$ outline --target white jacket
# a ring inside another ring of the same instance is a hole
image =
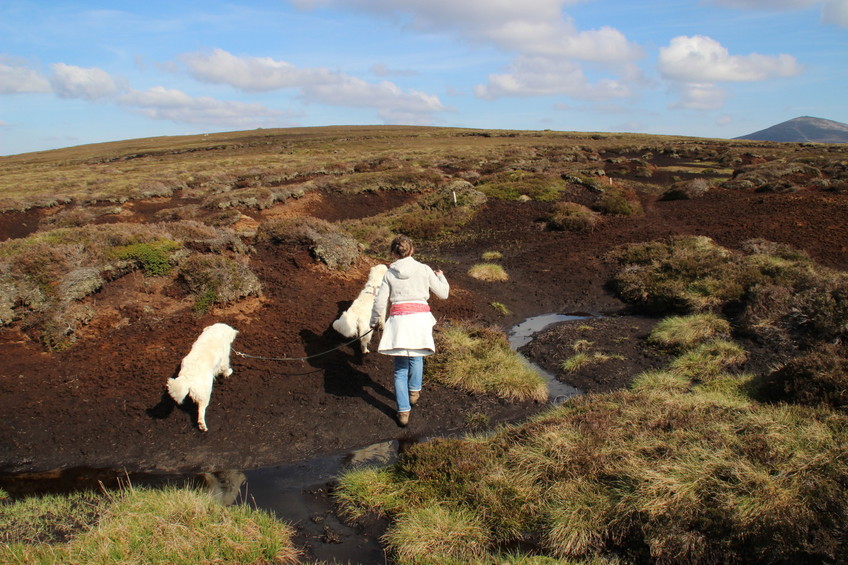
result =
[[[429,266],[417,261],[412,257],[406,257],[391,264],[376,295],[370,321],[373,328],[387,312],[389,303],[394,304],[409,302],[427,303],[431,292],[440,298],[445,299],[449,296],[449,284],[444,275],[437,275]],[[432,328],[436,320],[429,311],[388,317],[378,349],[383,354],[431,354],[435,349],[432,336]]]

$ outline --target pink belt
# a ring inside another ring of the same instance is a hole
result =
[[[392,304],[389,314],[389,316],[409,314],[423,312],[430,312],[430,308],[428,304],[424,303],[413,303],[404,303]]]

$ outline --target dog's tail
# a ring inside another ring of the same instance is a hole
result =
[[[182,404],[182,403],[189,392],[189,388],[187,379],[181,378],[170,378],[167,383],[167,389],[169,394],[177,404]]]

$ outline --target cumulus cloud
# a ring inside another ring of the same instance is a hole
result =
[[[238,89],[250,92],[269,91],[297,87],[303,84],[333,83],[333,73],[326,69],[299,69],[287,62],[275,60],[269,57],[238,57],[222,49],[215,49],[209,53],[188,53],[181,56],[181,61],[195,78],[204,82],[230,85]]]
[[[715,83],[763,81],[774,78],[795,76],[802,71],[795,57],[783,54],[775,56],[757,54],[741,55],[731,55],[728,50],[711,37],[699,36],[679,36],[672,39],[668,46],[660,49],[658,64],[661,75],[672,83],[672,89],[678,93],[680,99],[671,107],[702,110],[714,110],[722,107],[726,97],[726,90]]]
[[[117,94],[120,90],[114,79],[104,70],[97,68],[86,68],[60,63],[51,64],[52,75],[49,80],[54,92],[61,98],[79,98],[91,101],[101,98],[111,97]]]
[[[581,0],[526,0],[518,2],[479,0],[294,0],[293,5],[303,8],[336,6],[343,8],[353,8],[395,18],[409,18],[407,26],[415,30],[438,33],[448,32],[471,41],[495,45],[501,49],[529,54],[559,56],[588,61],[600,61],[611,63],[634,60],[642,56],[641,49],[628,41],[619,31],[609,27],[587,31],[578,31],[572,19],[563,14],[564,7],[576,4]]]
[[[449,34],[465,41],[489,45],[517,55],[508,73],[490,75],[488,84],[475,87],[479,97],[492,99],[501,96],[532,96],[556,94],[603,98],[620,95],[625,88],[621,83],[639,78],[634,62],[644,56],[642,49],[630,41],[617,29],[607,26],[592,30],[579,30],[573,19],[562,13],[565,7],[577,4],[580,0],[526,0],[519,2],[475,0],[293,0],[299,8],[335,7],[367,11],[405,22],[408,28],[429,33]],[[588,85],[578,64],[596,65],[619,75],[619,80],[608,79],[593,85]],[[548,74],[550,68],[560,68],[578,82],[569,84]]]
[[[0,58],[0,94],[29,93],[50,92],[51,88],[49,82],[45,78],[35,71],[21,64],[15,60]]]
[[[180,123],[203,126],[211,125],[244,128],[245,129],[270,125],[277,126],[291,125],[290,121],[291,115],[270,109],[260,104],[217,100],[210,97],[193,97],[179,90],[158,86],[145,91],[133,90],[119,97],[118,103],[124,106],[133,108],[142,114],[153,119],[174,121]]]
[[[659,60],[659,70],[665,78],[678,81],[725,82],[760,81],[775,77],[787,77],[799,74],[801,69],[795,57],[783,54],[775,56],[760,55],[755,53],[742,56],[730,54],[726,48],[711,38],[704,36],[680,36],[672,39],[669,45],[660,49]]]
[[[384,118],[396,124],[398,116],[417,116],[414,122],[431,121],[432,113],[446,110],[438,97],[413,90],[404,91],[392,82],[369,83],[356,77],[322,68],[299,68],[287,62],[265,57],[239,57],[221,49],[216,49],[209,53],[193,53],[183,55],[180,59],[196,79],[206,82],[229,85],[244,91],[267,91],[291,88],[297,89],[305,102],[315,102],[338,106],[376,108]]]
[[[629,88],[613,80],[602,80],[591,84],[585,76],[581,67],[571,61],[540,56],[519,56],[511,66],[508,74],[490,74],[488,85],[480,85],[475,88],[475,93],[479,98],[492,99],[503,96],[535,96],[564,95],[584,99],[604,99],[625,97],[630,95]]]

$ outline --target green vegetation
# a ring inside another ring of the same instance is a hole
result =
[[[298,553],[292,544],[293,528],[276,520],[270,513],[240,505],[226,507],[217,502],[208,494],[185,488],[170,487],[158,490],[132,488],[103,495],[85,493],[61,497],[30,498],[0,505],[0,520],[4,525],[0,561],[11,565],[37,563],[46,565],[80,563],[96,565],[135,563],[190,565],[200,563],[298,563]]]
[[[600,219],[598,214],[587,207],[573,202],[557,202],[552,207],[546,218],[549,229],[576,232],[585,232],[594,230]]]
[[[356,241],[345,233],[343,229],[327,221],[311,217],[299,217],[267,222],[260,225],[256,235],[258,240],[278,244],[286,243],[306,246],[312,255],[332,269],[345,270],[351,266],[360,253],[360,246]]]
[[[574,342],[571,347],[575,353],[561,362],[560,367],[565,372],[573,372],[592,364],[601,364],[613,360],[624,360],[623,356],[616,354],[611,354],[600,351],[591,351],[594,343],[584,339],[581,339]]]
[[[352,516],[372,509],[394,518],[386,540],[401,563],[450,562],[448,558],[495,562],[498,547],[534,535],[544,556],[571,559],[599,557],[613,551],[626,560],[678,560],[703,563],[716,554],[728,560],[774,562],[804,556],[827,559],[840,553],[840,515],[848,509],[844,441],[845,417],[820,409],[760,404],[743,393],[751,378],[716,372],[711,358],[675,363],[667,372],[639,378],[635,390],[579,397],[524,424],[508,427],[487,436],[433,441],[416,445],[391,469],[354,472],[342,478],[340,499]],[[457,538],[445,535],[447,523],[457,531]],[[439,538],[456,542],[447,548],[435,543]],[[432,552],[445,553],[444,559],[429,560]]]
[[[115,247],[111,251],[117,259],[124,261],[134,261],[141,270],[148,276],[163,276],[170,273],[172,266],[170,253],[182,247],[179,243],[168,240],[160,240],[147,243],[136,243],[128,245]]]
[[[807,352],[755,380],[753,384],[753,394],[759,399],[770,402],[785,402],[810,406],[826,405],[842,411],[848,406],[848,353],[844,347],[831,344],[819,344]]]
[[[566,372],[574,372],[588,365],[605,363],[612,360],[624,360],[623,356],[615,354],[610,354],[602,352],[578,352],[561,362],[561,369]]]
[[[622,267],[613,280],[614,289],[622,300],[646,311],[676,313],[718,312],[727,307],[741,308],[742,313],[737,322],[743,332],[769,342],[789,344],[796,340],[805,345],[817,342],[832,342],[848,337],[848,275],[816,265],[804,254],[787,246],[756,240],[745,242],[741,252],[732,252],[715,244],[711,239],[700,236],[685,236],[666,241],[627,245],[613,252],[610,257]]]
[[[509,280],[509,276],[501,265],[493,263],[480,263],[472,266],[468,271],[468,275],[476,279],[488,282],[503,282]]]
[[[413,446],[391,468],[355,470],[342,476],[338,497],[351,517],[372,511],[391,518],[385,540],[399,563],[708,562],[835,562],[846,552],[848,406],[848,279],[786,246],[754,239],[733,252],[704,237],[691,236],[623,246],[609,256],[619,267],[612,284],[621,300],[651,315],[676,315],[657,324],[648,343],[677,356],[663,368],[636,375],[630,390],[578,397],[529,421],[480,435],[431,441]],[[0,211],[46,210],[32,233],[0,242],[0,325],[17,322],[55,351],[71,346],[78,330],[93,318],[90,296],[112,281],[137,269],[150,276],[174,276],[197,313],[262,291],[250,267],[251,242],[230,229],[246,211],[274,211],[265,217],[284,219],[297,198],[343,198],[353,194],[389,193],[404,204],[372,216],[340,221],[270,219],[259,227],[255,243],[301,245],[332,269],[346,270],[362,252],[384,253],[394,234],[460,243],[473,235],[462,230],[486,199],[547,202],[549,227],[592,231],[600,214],[624,217],[643,213],[635,189],[662,193],[654,171],[724,177],[678,182],[664,198],[697,198],[723,179],[722,190],[799,191],[798,178],[817,178],[811,189],[845,192],[845,164],[827,165],[814,148],[792,146],[793,158],[784,160],[783,147],[716,140],[633,135],[395,127],[357,127],[269,130],[129,141],[0,158]],[[247,507],[223,508],[194,491],[135,489],[102,497],[89,494],[11,501],[0,491],[0,563],[259,563],[296,561],[289,527]],[[548,397],[545,382],[513,353],[500,330],[455,323],[437,334],[438,352],[427,365],[428,378],[468,391],[542,402]],[[762,375],[740,373],[747,356],[742,337],[792,357]],[[125,217],[152,198],[159,223],[143,225]],[[483,280],[508,277],[492,251],[484,256]],[[489,424],[481,414],[466,415],[470,430]],[[574,351],[593,362],[592,344],[584,340]],[[617,179],[614,187],[599,180],[612,173],[641,179]],[[642,157],[612,161],[605,158],[611,152]],[[592,208],[563,201],[573,197]]]
[[[485,392],[505,399],[526,400],[547,400],[547,385],[541,376],[512,350],[505,335],[500,330],[456,322],[446,327],[436,334],[437,353],[426,365],[427,377],[445,385],[475,392]]]
[[[486,262],[491,262],[499,260],[503,257],[502,253],[498,251],[487,251],[482,254],[482,260]]]
[[[506,316],[510,314],[510,311],[508,307],[502,303],[498,302],[490,303],[494,309],[502,315]]]
[[[814,265],[806,256],[783,246],[760,241],[746,243],[741,254],[722,249],[706,238],[683,238],[624,247],[615,253],[621,268],[616,277],[621,293],[650,312],[692,311],[660,321],[645,342],[675,354],[665,367],[635,375],[630,390],[579,396],[522,424],[507,426],[484,435],[431,441],[413,446],[390,468],[353,471],[342,476],[338,499],[351,517],[374,511],[392,520],[385,541],[400,563],[507,562],[500,549],[534,539],[531,554],[549,559],[639,562],[741,562],[834,561],[845,552],[842,517],[848,513],[848,419],[845,415],[848,361],[844,346],[829,343],[843,336],[832,317],[847,307],[848,295],[841,294],[842,275]],[[752,321],[767,321],[785,331],[773,346],[791,343],[803,353],[783,365],[761,376],[738,372],[750,355],[734,338],[734,328],[743,336],[763,329]],[[572,345],[576,357],[592,358],[593,342],[581,338]],[[792,305],[794,317],[781,307],[767,317],[760,305],[775,304],[778,296]],[[813,317],[812,303],[827,308],[828,318]],[[733,323],[719,312],[732,303]],[[471,346],[456,339],[457,346],[470,351]],[[510,559],[531,558],[518,551]],[[767,296],[754,291],[769,287]]]
[[[207,311],[213,304],[232,302],[246,296],[261,294],[261,284],[256,276],[250,269],[248,265],[225,256],[214,254],[194,254],[181,263],[179,277],[186,285],[195,298],[194,310],[201,314]]]
[[[0,324],[7,326],[18,319],[40,334],[43,343],[49,350],[61,350],[73,345],[78,330],[89,322],[94,314],[93,309],[84,301],[109,281],[139,269],[147,276],[168,276],[175,264],[183,274],[196,272],[201,249],[216,253],[218,264],[237,264],[231,257],[245,256],[248,248],[231,232],[223,231],[192,221],[150,224],[121,223],[50,229],[36,232],[26,237],[0,242]],[[244,259],[234,268],[225,269],[231,276],[209,276],[216,282],[214,302],[225,302],[259,292],[258,282]],[[200,294],[205,293],[209,288],[195,289]],[[187,245],[196,250],[188,252]]]
[[[509,171],[511,172],[494,175],[487,182],[480,184],[478,188],[489,197],[504,200],[518,201],[523,197],[528,197],[532,200],[543,201],[553,201],[557,199],[567,186],[560,176],[531,173],[524,171]]]
[[[674,316],[665,318],[655,326],[647,340],[649,344],[673,351],[680,351],[692,348],[704,342],[716,339],[729,337],[732,330],[728,321],[713,313],[704,313],[685,316]]]
[[[606,215],[627,216],[640,215],[644,213],[642,206],[635,193],[619,188],[605,192],[600,196],[594,206],[597,211]]]

